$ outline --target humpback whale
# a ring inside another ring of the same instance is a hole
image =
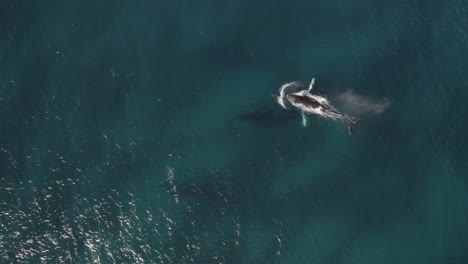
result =
[[[279,96],[277,96],[277,102],[285,109],[293,107],[300,111],[303,119],[303,125],[307,126],[307,114],[314,114],[334,120],[343,120],[347,122],[349,134],[352,134],[355,126],[358,120],[358,118],[343,114],[333,107],[326,97],[316,94],[312,94],[313,89],[315,82],[315,78],[312,78],[311,82],[309,85],[308,89],[297,91],[291,91],[291,88],[297,88],[298,83],[296,82],[287,83],[281,86],[279,90]]]

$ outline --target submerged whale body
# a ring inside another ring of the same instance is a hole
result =
[[[303,90],[291,92],[291,87],[297,87],[297,82],[287,83],[281,86],[279,90],[279,96],[277,97],[277,101],[285,110],[294,107],[300,111],[305,121],[306,119],[306,115],[311,114],[315,114],[327,118],[335,120],[343,120],[347,122],[348,126],[348,132],[352,134],[357,121],[357,117],[352,117],[341,113],[331,105],[331,103],[323,96],[312,94],[313,87],[315,82],[315,78],[313,78],[308,88]]]
[[[238,115],[236,119],[247,122],[251,122],[264,127],[273,127],[295,119],[294,113],[290,112],[283,111],[274,105],[261,105],[252,110]]]

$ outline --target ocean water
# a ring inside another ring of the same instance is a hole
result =
[[[31,1],[0,0],[0,263],[468,263],[468,27],[468,2],[460,0],[258,1],[167,1],[71,0]],[[361,119],[355,135],[349,136],[344,124],[311,116],[308,127],[302,127],[300,113],[280,109],[274,98],[280,85],[290,81],[308,82],[316,76],[316,91],[332,98],[348,90],[368,98],[385,98],[392,103],[383,113]]]

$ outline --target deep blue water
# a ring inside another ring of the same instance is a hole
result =
[[[28,1],[0,0],[0,258],[2,263],[468,263],[468,59],[468,2],[460,0],[255,1],[162,1],[74,0]],[[317,77],[316,90],[331,97],[349,90],[370,98],[386,98],[393,103],[384,113],[361,120],[354,135],[348,135],[345,125],[311,116],[308,127],[302,127],[300,113],[281,109],[273,99],[282,83],[297,80],[305,83]]]

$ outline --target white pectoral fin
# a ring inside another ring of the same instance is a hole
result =
[[[311,92],[313,88],[315,82],[315,78],[312,78],[311,82],[309,86],[308,91]]]
[[[302,117],[302,125],[305,127],[307,127],[308,121],[308,119],[305,113],[303,112],[301,113]]]

